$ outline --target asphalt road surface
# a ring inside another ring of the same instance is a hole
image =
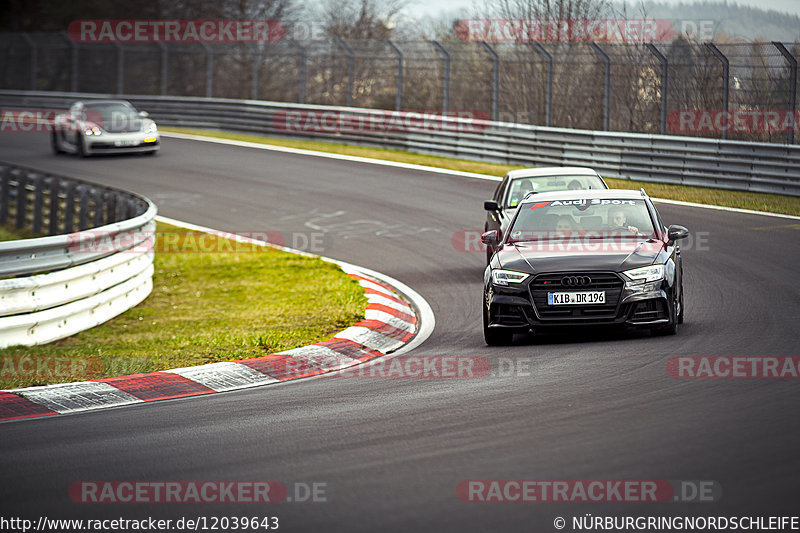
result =
[[[667,224],[683,224],[693,235],[683,246],[687,319],[676,337],[652,337],[646,333],[596,333],[517,338],[514,346],[489,348],[482,342],[480,304],[484,258],[481,252],[461,250],[453,235],[483,228],[482,200],[489,198],[496,183],[425,172],[167,138],[159,155],[81,159],[51,154],[45,134],[0,134],[0,160],[136,191],[155,201],[162,215],[227,231],[281,231],[288,246],[315,243],[312,251],[383,272],[415,288],[430,304],[437,320],[434,332],[413,356],[482,356],[491,360],[495,375],[470,379],[321,378],[228,393],[0,424],[0,504],[3,516],[65,518],[277,516],[284,531],[555,531],[554,518],[565,517],[569,532],[575,516],[714,516],[798,514],[800,507],[800,427],[798,379],[675,379],[666,373],[666,362],[672,356],[800,356],[796,334],[800,313],[800,226],[793,220],[661,204],[660,209]],[[717,502],[695,503],[464,502],[456,496],[459,481],[504,480],[675,480],[716,482]],[[323,487],[325,501],[270,504],[79,504],[69,499],[69,485],[82,480],[274,480],[284,483],[296,500],[307,484]]]

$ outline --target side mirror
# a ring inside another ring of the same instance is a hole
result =
[[[486,232],[481,235],[481,242],[486,245],[494,247],[499,243],[500,239],[500,230],[491,230]]]
[[[675,241],[689,237],[689,230],[683,226],[677,225],[669,225],[667,232],[667,236],[670,241]]]
[[[142,118],[147,118],[149,117],[149,113],[146,111],[139,111],[138,115]]]
[[[499,207],[497,202],[492,200],[487,200],[489,201],[484,201],[484,209],[487,211],[495,211],[499,210]]]

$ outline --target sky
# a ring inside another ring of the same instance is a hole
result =
[[[419,17],[425,15],[436,15],[442,12],[452,12],[461,8],[470,8],[473,4],[473,0],[412,0],[405,12],[412,16]],[[736,0],[736,4],[757,7],[766,10],[774,10],[782,12],[786,12],[800,16],[800,0]],[[691,0],[658,0],[658,1],[671,4],[677,4],[681,3],[688,4],[695,3]],[[627,3],[635,5],[639,2],[629,2]]]

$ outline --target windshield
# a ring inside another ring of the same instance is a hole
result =
[[[538,193],[567,190],[607,189],[600,177],[593,175],[578,175],[574,176],[566,175],[563,176],[546,176],[522,178],[517,178],[510,183],[506,207],[515,208],[524,198],[528,192],[533,191]]]
[[[120,103],[92,103],[85,106],[88,116],[98,116],[102,117],[102,124],[105,128],[118,129],[128,127],[133,123],[136,124],[140,119],[135,109],[131,106]]]
[[[527,203],[521,206],[509,231],[509,242],[514,242],[581,237],[601,239],[614,238],[654,237],[656,233],[646,202],[642,199],[587,199],[561,200],[537,203]]]

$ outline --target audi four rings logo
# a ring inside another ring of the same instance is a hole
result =
[[[564,276],[561,280],[562,286],[572,287],[581,286],[586,286],[591,284],[591,278],[587,276]]]

